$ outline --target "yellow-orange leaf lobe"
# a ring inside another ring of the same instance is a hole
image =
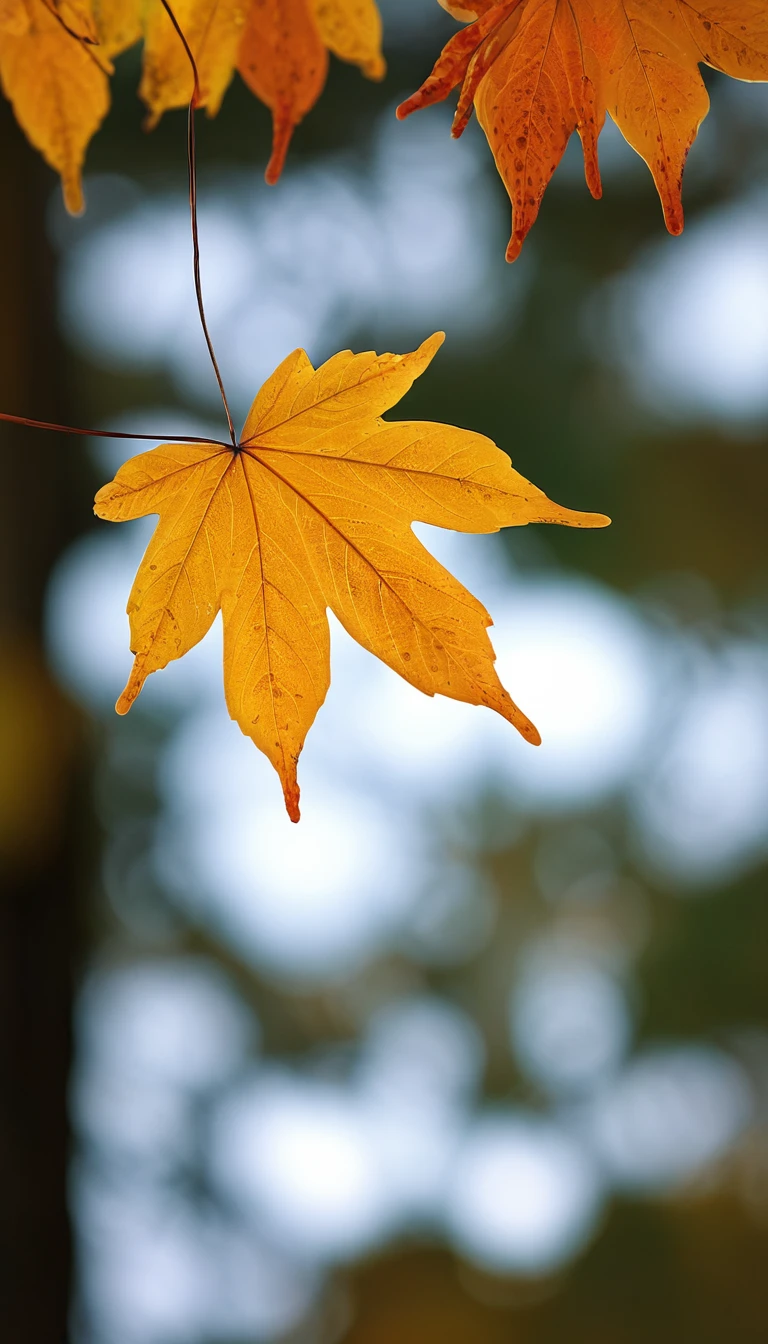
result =
[[[135,666],[116,708],[126,713],[149,674],[183,655],[205,635],[220,610],[223,618],[225,692],[230,715],[270,760],[280,775],[289,816],[299,820],[297,762],[305,739],[330,685],[328,607],[356,640],[420,690],[495,709],[533,743],[540,741],[536,730],[499,681],[487,629],[492,620],[480,602],[431,556],[412,532],[414,520],[476,534],[537,521],[601,528],[609,519],[560,507],[513,470],[506,455],[483,435],[441,424],[382,419],[426,368],[444,338],[438,333],[410,355],[341,352],[316,370],[301,349],[288,357],[257,394],[236,449],[210,443],[165,445],[129,460],[96,496],[95,512],[115,522],[157,513],[160,519],[140,566],[128,603]]]
[[[594,197],[601,194],[596,144],[607,111],[651,170],[659,193],[668,230],[675,235],[683,231],[682,176],[687,155],[710,105],[699,67],[703,63],[741,80],[768,81],[768,3],[764,0],[440,0],[441,5],[469,24],[446,45],[426,83],[397,110],[400,117],[446,97],[458,85],[462,86],[453,134],[460,134],[474,106],[513,204],[513,230],[506,255],[515,260],[539,210],[543,195],[574,131],[579,132],[584,152],[587,183]]]

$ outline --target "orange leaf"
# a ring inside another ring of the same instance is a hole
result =
[[[453,132],[460,135],[474,105],[513,205],[513,230],[506,256],[514,261],[538,213],[543,195],[574,130],[579,132],[583,145],[587,183],[594,197],[601,194],[596,142],[608,110],[629,142],[649,165],[658,189],[668,230],[677,235],[683,228],[681,185],[685,159],[710,103],[697,65],[704,63],[742,80],[768,80],[768,6],[764,0],[496,0],[439,0],[452,14],[475,20],[448,43],[421,89],[397,109],[400,117],[447,96],[458,83],[463,85]]]
[[[324,86],[327,70],[327,53],[308,0],[253,0],[249,21],[241,44],[238,66],[241,76],[254,93],[271,109],[273,118],[273,152],[265,175],[268,183],[274,184],[280,176],[294,128],[314,105]]]
[[[330,683],[328,606],[354,638],[421,691],[493,708],[535,744],[539,734],[499,682],[487,630],[492,621],[482,605],[427,552],[411,530],[413,520],[477,534],[532,522],[554,522],[579,527],[602,527],[607,517],[560,508],[512,469],[508,457],[483,435],[441,424],[385,421],[380,416],[398,402],[429,363],[444,338],[439,332],[409,356],[339,353],[316,371],[301,349],[289,356],[261,389],[251,409],[238,446],[168,444],[131,459],[97,495],[94,510],[102,518],[120,521],[157,513],[161,518],[139,569],[128,605],[135,665],[116,709],[127,712],[149,674],[183,655],[205,635],[220,609],[224,625],[224,680],[229,714],[271,761],[281,777],[289,816],[298,821],[297,759]]]

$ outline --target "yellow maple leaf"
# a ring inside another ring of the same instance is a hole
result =
[[[602,194],[596,146],[607,110],[651,170],[662,202],[667,229],[677,235],[683,228],[681,189],[685,160],[710,103],[698,66],[703,63],[741,80],[768,81],[768,3],[764,0],[439,0],[456,18],[473,21],[446,45],[426,83],[397,110],[401,118],[426,105],[444,99],[457,85],[463,84],[452,134],[461,134],[474,106],[513,204],[513,230],[506,256],[514,261],[538,213],[544,193],[574,130],[581,136],[588,187],[596,198]]]
[[[73,4],[63,0],[53,9],[40,0],[4,0],[0,9],[0,81],[26,136],[61,177],[67,209],[78,214],[83,208],[81,174],[87,145],[109,109],[108,71],[110,67],[95,47],[96,29],[92,12],[86,0]]]
[[[330,683],[328,607],[355,639],[421,691],[493,708],[535,744],[539,734],[499,682],[487,628],[492,622],[484,607],[424,549],[410,528],[413,520],[476,534],[537,521],[601,528],[607,517],[561,508],[512,469],[508,457],[484,435],[442,424],[384,421],[381,416],[402,398],[444,341],[439,332],[410,355],[341,352],[315,370],[302,349],[289,356],[258,392],[236,447],[221,443],[167,444],[129,460],[96,496],[95,512],[115,522],[159,513],[160,520],[140,566],[128,603],[134,666],[116,709],[127,713],[148,675],[183,655],[203,638],[221,609],[224,629],[224,681],[229,714],[271,761],[281,777],[288,814],[298,821],[297,759]]]

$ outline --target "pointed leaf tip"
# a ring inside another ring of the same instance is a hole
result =
[[[115,708],[117,714],[123,716],[127,714],[138,695],[139,690],[133,690],[129,684],[121,694],[116,703]]]
[[[446,333],[441,330],[437,330],[422,343],[422,349],[427,348],[432,348],[435,354],[444,343],[446,339]]]
[[[140,693],[146,679],[145,659],[136,657],[127,683],[115,706],[116,712],[122,716],[127,714]]]
[[[510,697],[508,692],[502,689],[501,698],[501,703],[494,706],[506,721],[517,730],[526,741],[535,746],[541,745],[541,737],[537,728],[527,716]]]
[[[300,791],[297,785],[285,788],[284,795],[286,809],[289,819],[295,824],[299,822],[301,818],[299,803],[300,795]]]
[[[80,174],[79,173],[63,179],[63,193],[66,210],[72,216],[77,217],[82,215],[85,210],[85,202]]]
[[[521,730],[523,737],[533,746],[540,746],[542,742],[541,736],[537,728],[529,720],[527,728]]]
[[[291,822],[298,823],[301,817],[300,808],[300,789],[297,778],[297,763],[302,748],[300,744],[295,754],[285,755],[277,742],[275,744],[281,756],[274,756],[273,761],[281,781],[286,811]]]
[[[273,136],[272,153],[265,172],[265,180],[268,185],[273,186],[277,184],[282,173],[295,126],[293,121],[288,115],[281,115],[276,112],[273,117]]]
[[[365,76],[371,80],[376,82],[380,82],[385,78],[387,71],[387,63],[383,57],[377,56],[372,59],[363,65],[362,69]]]
[[[525,238],[527,233],[515,231],[511,237],[506,250],[506,261],[513,264],[520,256]]]
[[[397,106],[395,114],[398,121],[405,121],[411,114],[420,109],[425,105],[426,101],[425,97],[420,89]]]

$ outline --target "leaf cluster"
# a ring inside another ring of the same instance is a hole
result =
[[[273,184],[280,175],[294,127],[315,104],[326,80],[329,52],[356,65],[371,79],[383,78],[385,66],[381,52],[381,22],[375,0],[174,0],[173,13],[178,29],[161,0],[2,0],[0,7],[0,81],[29,140],[61,176],[67,209],[76,214],[83,209],[81,175],[88,144],[110,109],[109,79],[114,58],[143,39],[143,65],[139,93],[147,108],[147,127],[151,129],[168,109],[187,106],[195,92],[195,78],[177,29],[183,31],[199,72],[196,103],[214,117],[236,72],[273,114],[274,142],[266,179]]]
[[[677,235],[683,230],[682,177],[686,158],[710,103],[698,66],[702,63],[741,80],[768,80],[768,6],[764,0],[439,0],[454,16],[472,22],[448,42],[423,86],[398,109],[401,117],[442,99],[462,85],[452,133],[459,137],[475,108],[513,205],[513,227],[506,258],[515,260],[538,213],[543,195],[575,130],[582,141],[587,185],[595,198],[602,196],[597,140],[609,112],[627,140],[649,166],[658,190],[668,231]]]

